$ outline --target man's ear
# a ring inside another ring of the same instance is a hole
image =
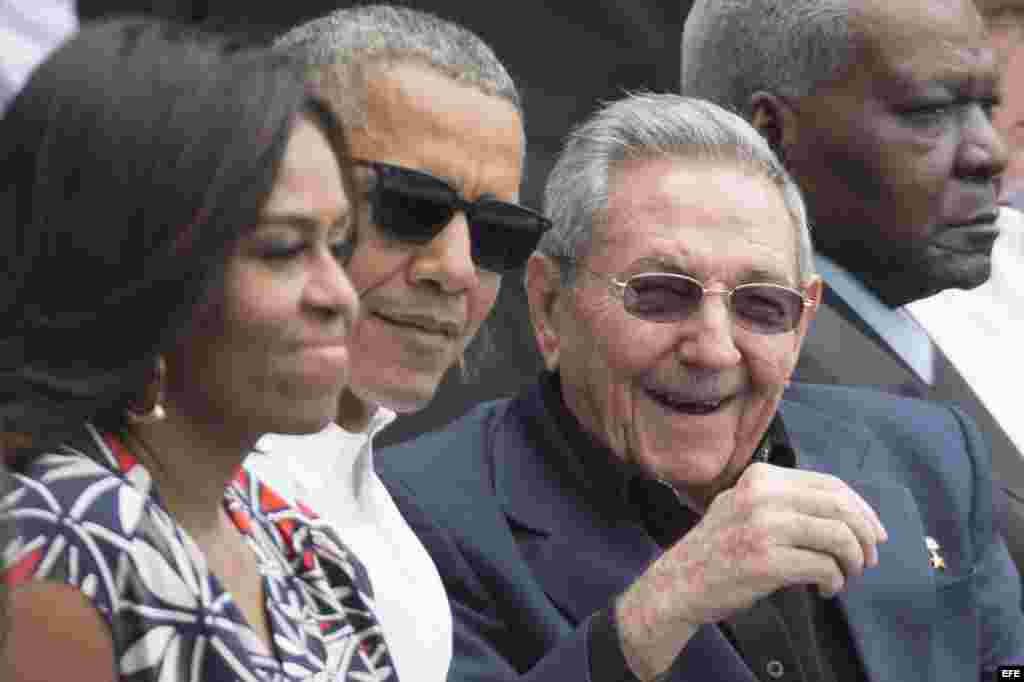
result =
[[[821,303],[824,291],[824,286],[822,278],[816,274],[808,282],[804,283],[803,288],[806,298],[811,304],[805,307],[798,329],[797,342],[801,345],[816,314],[818,308]]]
[[[560,268],[558,262],[546,255],[536,252],[529,258],[526,268],[525,282],[530,318],[539,350],[544,360],[545,366],[549,371],[557,368],[560,350],[560,336],[558,332],[557,308],[562,291],[560,280]]]
[[[799,325],[794,333],[792,352],[789,356],[789,362],[786,373],[786,385],[789,386],[789,380],[798,363],[800,353],[803,343],[812,323],[823,296],[823,282],[820,276],[815,275],[811,279],[804,283],[802,289],[810,305],[805,306]]]
[[[750,105],[750,123],[767,141],[778,157],[785,163],[785,150],[793,143],[796,133],[795,112],[786,99],[775,94],[762,91],[758,91],[751,96]]]

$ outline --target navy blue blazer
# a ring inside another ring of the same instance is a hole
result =
[[[587,642],[590,617],[624,590],[660,552],[636,524],[606,519],[595,513],[544,458],[544,448],[524,426],[543,412],[541,393],[536,385],[515,399],[484,403],[445,429],[379,453],[378,472],[434,560],[447,587],[455,623],[451,682],[589,680]],[[979,679],[981,668],[1024,655],[1024,618],[1020,610],[1020,580],[1003,544],[993,530],[990,466],[977,428],[957,409],[869,390],[794,384],[779,407],[802,468],[831,473],[848,482],[877,509],[890,537],[880,548],[880,564],[849,584],[839,599],[868,679],[877,682],[912,680],[958,682]],[[735,680],[755,682],[755,677],[716,627],[704,626],[684,649],[669,679],[678,681]],[[932,568],[924,537],[936,538],[948,568],[941,573]]]

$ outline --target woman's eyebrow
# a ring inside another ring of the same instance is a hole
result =
[[[270,212],[260,217],[260,225],[272,225],[289,226],[307,232],[315,232],[321,229],[322,223],[314,217],[304,214],[285,212]],[[351,229],[352,217],[351,211],[345,210],[334,222],[327,226],[328,232],[345,231]]]
[[[284,212],[271,212],[265,214],[260,217],[260,222],[264,224],[281,225],[286,225],[298,228],[304,230],[317,230],[320,226],[320,222],[308,215]]]

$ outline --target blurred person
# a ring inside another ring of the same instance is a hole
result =
[[[6,586],[0,581],[0,652],[4,647],[6,638],[11,626],[8,611]],[[0,499],[6,496],[11,490],[10,478],[4,462],[7,445],[0,440]],[[0,521],[0,546],[6,546],[12,539],[14,535],[13,524],[5,521]]]
[[[1001,73],[999,102],[993,111],[993,122],[1000,131],[1007,146],[1009,158],[1006,169],[1002,175],[1001,194],[1004,203],[1024,210],[1024,3],[1019,0],[975,0],[985,20],[997,53]]]
[[[310,433],[331,422],[350,367],[347,343],[359,304],[342,267],[352,248],[359,212],[344,133],[336,117],[308,89],[303,68],[281,55],[250,49],[169,23],[127,19],[86,27],[37,69],[0,124],[0,205],[7,227],[0,238],[1,269],[9,274],[0,295],[0,419],[5,441],[22,440],[11,461],[15,488],[0,503],[0,518],[17,524],[17,536],[2,547],[14,623],[0,660],[3,680],[228,680],[391,679],[395,677],[358,561],[328,528],[241,469],[243,459],[264,432]]]
[[[604,107],[572,133],[548,180],[544,205],[554,224],[528,262],[526,284],[535,336],[548,370],[534,386],[512,399],[486,403],[442,430],[381,453],[380,473],[442,572],[456,618],[452,682],[515,680],[660,680],[979,680],[983,670],[1024,654],[1024,616],[1019,609],[1020,580],[992,524],[991,481],[984,444],[974,424],[958,410],[869,389],[792,384],[788,382],[821,294],[801,193],[760,135],[741,118],[707,102],[670,95],[632,95]]]
[[[1011,438],[1013,401],[998,413],[989,406],[1005,399],[1002,376],[987,382],[962,371],[941,338],[943,323],[907,305],[952,289],[974,290],[991,277],[993,245],[1002,229],[1015,230],[1016,216],[999,208],[1000,177],[1007,165],[1007,149],[991,119],[999,97],[999,64],[981,15],[970,0],[885,1],[813,0],[697,1],[688,15],[682,39],[682,92],[738,111],[766,137],[804,192],[811,218],[817,267],[825,282],[824,303],[807,338],[794,378],[809,382],[876,385],[901,394],[958,402],[979,425],[989,444],[999,485],[1010,493],[1002,523],[1018,565],[1024,564],[1024,457]],[[969,305],[945,313],[977,355],[1000,358],[999,340],[967,321],[973,310]]]
[[[0,0],[0,113],[4,110],[9,102],[22,86],[32,69],[42,61],[54,49],[77,29],[78,21],[76,16],[74,0]]]
[[[376,474],[372,440],[399,414],[426,407],[448,369],[464,364],[463,355],[494,305],[503,273],[522,267],[549,222],[517,202],[526,145],[516,85],[491,49],[464,27],[412,9],[379,5],[340,10],[292,30],[278,41],[278,47],[308,63],[329,100],[343,115],[357,169],[357,182],[365,193],[368,220],[346,270],[359,294],[363,313],[352,332],[352,381],[340,400],[335,424],[313,438],[267,436],[247,465],[278,489],[308,504],[328,521],[366,565],[377,596],[375,606],[401,677],[442,682],[448,671],[452,645],[452,617],[438,572]]]
[[[983,284],[971,290],[950,289],[908,305],[915,317],[923,322],[932,338],[943,351],[1005,432],[1019,452],[1024,452],[1024,422],[1017,418],[1018,406],[1013,381],[1006,381],[1005,358],[1013,356],[1024,337],[1024,215],[1020,211],[1024,206],[1024,3],[1017,0],[978,0],[979,5],[995,44],[1001,73],[998,104],[993,109],[993,123],[1002,134],[1008,149],[1009,161],[1000,179],[1000,235],[993,246],[990,278]],[[1015,487],[1010,494],[1024,495],[1024,490]]]

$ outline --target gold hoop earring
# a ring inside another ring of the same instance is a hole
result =
[[[166,374],[166,364],[163,356],[157,356],[150,379],[145,388],[142,396],[143,400],[141,404],[132,402],[124,409],[124,414],[129,423],[136,424],[151,424],[161,421],[166,418],[166,412],[162,404],[164,397],[164,386]]]

